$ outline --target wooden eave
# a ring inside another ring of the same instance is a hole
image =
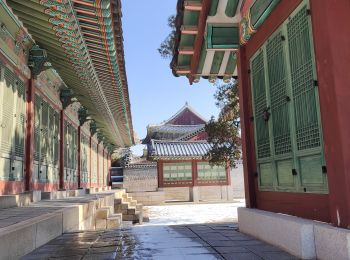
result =
[[[115,116],[117,110],[117,114],[122,114],[125,108],[120,107],[115,101],[107,100],[111,95],[106,95],[104,91],[107,87],[100,85],[97,72],[94,68],[94,60],[89,55],[87,47],[84,43],[79,25],[72,26],[79,29],[73,33],[78,42],[76,47],[74,42],[71,48],[69,44],[63,44],[60,40],[53,28],[53,24],[49,21],[50,15],[46,13],[47,7],[33,0],[24,1],[18,0],[8,0],[7,2],[18,16],[28,30],[33,36],[39,46],[47,50],[50,62],[57,71],[66,84],[70,87],[81,102],[89,111],[90,114],[95,114],[94,118],[105,136],[109,139],[111,143],[115,143],[119,146],[130,145],[133,143],[132,134],[132,128],[123,122],[131,120],[131,118],[123,119]],[[122,96],[124,92],[116,91],[115,96]],[[71,50],[78,52],[76,54],[71,52]]]

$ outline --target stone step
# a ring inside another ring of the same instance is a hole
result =
[[[122,203],[122,201],[123,203],[122,198],[118,198],[114,199],[114,205],[118,205]]]
[[[122,214],[112,214],[111,216],[107,218],[107,229],[111,229],[120,227],[122,223]]]
[[[105,230],[107,227],[107,219],[97,219],[96,217],[95,224],[95,230]]]
[[[98,208],[96,211],[96,219],[107,219],[109,216],[111,212],[111,208],[109,207],[100,207],[102,208]]]

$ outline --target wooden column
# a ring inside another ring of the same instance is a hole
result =
[[[63,108],[60,112],[60,140],[59,147],[60,145],[59,162],[59,187],[60,189],[64,189],[64,159],[65,135],[64,122],[65,114]]]
[[[349,0],[339,0],[335,1],[323,0],[311,0],[311,16],[312,22],[318,79],[318,85],[320,100],[320,106],[324,139],[324,145],[327,168],[331,222],[335,225],[346,228],[350,228],[350,123],[349,119],[350,105],[350,75],[349,71],[350,65],[350,7]]]
[[[197,165],[197,161],[193,160],[191,161],[192,169],[192,186],[197,186],[198,184],[198,180]]]
[[[164,187],[163,178],[163,169],[162,165],[163,166],[161,161],[157,161],[157,165],[158,181],[158,187],[160,188]]]
[[[252,147],[254,139],[251,138],[253,134],[252,131],[249,109],[250,104],[249,100],[250,94],[249,77],[248,73],[249,67],[246,56],[245,47],[241,47],[238,53],[238,75],[239,95],[240,109],[241,127],[242,149],[243,162],[244,174],[244,186],[245,190],[246,206],[250,208],[255,208],[257,205],[256,201],[255,188],[255,180],[254,171],[253,167],[255,158],[253,153]]]
[[[106,185],[105,184],[105,165],[104,167],[105,159],[105,151],[103,148],[102,155],[102,162],[103,168],[102,166],[103,176],[103,186],[108,186]]]
[[[78,188],[81,188],[81,127],[79,124],[78,129],[78,153],[77,157],[78,163],[77,161],[78,167]]]
[[[26,103],[26,119],[25,154],[25,190],[29,192],[32,188],[32,182],[34,155],[34,87],[35,83],[33,77],[29,81],[28,87],[26,95],[27,96]]]
[[[89,188],[92,187],[92,138],[90,134],[89,141],[89,152],[90,150],[89,155],[90,159],[89,160]]]
[[[99,172],[99,145],[98,142],[96,147],[97,147],[96,151],[97,150],[96,154],[96,158],[97,162],[96,161],[97,169],[97,187],[100,187]]]

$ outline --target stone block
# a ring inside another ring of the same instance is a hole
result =
[[[17,205],[18,207],[22,207],[30,205],[32,202],[32,193],[30,192],[24,192],[26,193],[21,193],[17,195],[16,194],[17,201]]]
[[[315,237],[316,253],[317,259],[323,260],[330,259],[337,259],[341,260],[350,259],[350,230],[343,229],[341,228],[337,228],[327,224],[315,222],[314,227]]]
[[[35,203],[41,201],[41,190],[34,190],[30,193],[32,193],[32,202]]]
[[[193,186],[195,187],[191,187],[189,191],[190,191],[190,201],[195,202],[199,202],[200,196],[200,191],[198,186]]]
[[[98,230],[102,230],[106,229],[107,225],[107,220],[105,219],[96,219],[95,222],[95,229]]]
[[[123,221],[132,221],[137,220],[137,217],[134,215],[123,214],[122,217]]]
[[[121,217],[119,216],[115,216],[113,217],[109,217],[107,220],[107,229],[109,229],[118,228],[121,224]]]
[[[80,211],[80,206],[75,206],[63,210],[63,232],[73,231],[75,230],[79,230],[79,226],[80,220],[83,221],[81,218]]]
[[[75,189],[75,193],[74,196],[77,197],[81,197],[87,194],[86,191],[86,189],[77,189],[76,191]]]
[[[96,214],[96,219],[107,219],[107,218],[109,214],[110,209],[106,207],[101,208],[97,209]]]
[[[15,195],[4,195],[0,196],[0,209],[4,209],[8,208],[17,207],[17,196]]]
[[[238,216],[239,230],[242,232],[262,240],[278,247],[302,259],[312,259],[316,257],[316,254],[314,238],[314,228],[313,221],[299,218],[291,216],[254,209],[242,208],[238,208]]]
[[[36,223],[31,223],[33,224],[24,225],[20,228],[8,230],[4,232],[1,232],[0,237],[0,259],[19,259],[23,256],[29,253],[35,249],[36,231]]]
[[[63,222],[62,217],[63,217],[62,213],[56,213],[37,223],[36,238],[36,248],[37,248],[45,244],[63,233]]]

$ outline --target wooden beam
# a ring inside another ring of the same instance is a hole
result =
[[[198,26],[194,47],[194,53],[191,62],[191,71],[189,79],[191,85],[192,85],[194,80],[194,76],[196,73],[199,62],[202,47],[203,41],[203,37],[206,25],[207,18],[210,10],[211,4],[211,0],[203,0],[202,3],[202,10],[200,13]]]
[[[202,9],[202,4],[201,2],[193,1],[186,1],[185,0],[184,5],[185,10],[190,11],[201,11]]]
[[[176,72],[177,74],[186,75],[190,73],[191,71],[189,66],[181,66],[183,67],[178,67],[176,70]]]
[[[193,35],[197,35],[198,33],[198,27],[196,26],[183,26],[185,25],[181,26],[181,32],[182,34]]]
[[[179,54],[182,55],[193,55],[194,53],[194,48],[192,47],[180,47],[179,50]]]

